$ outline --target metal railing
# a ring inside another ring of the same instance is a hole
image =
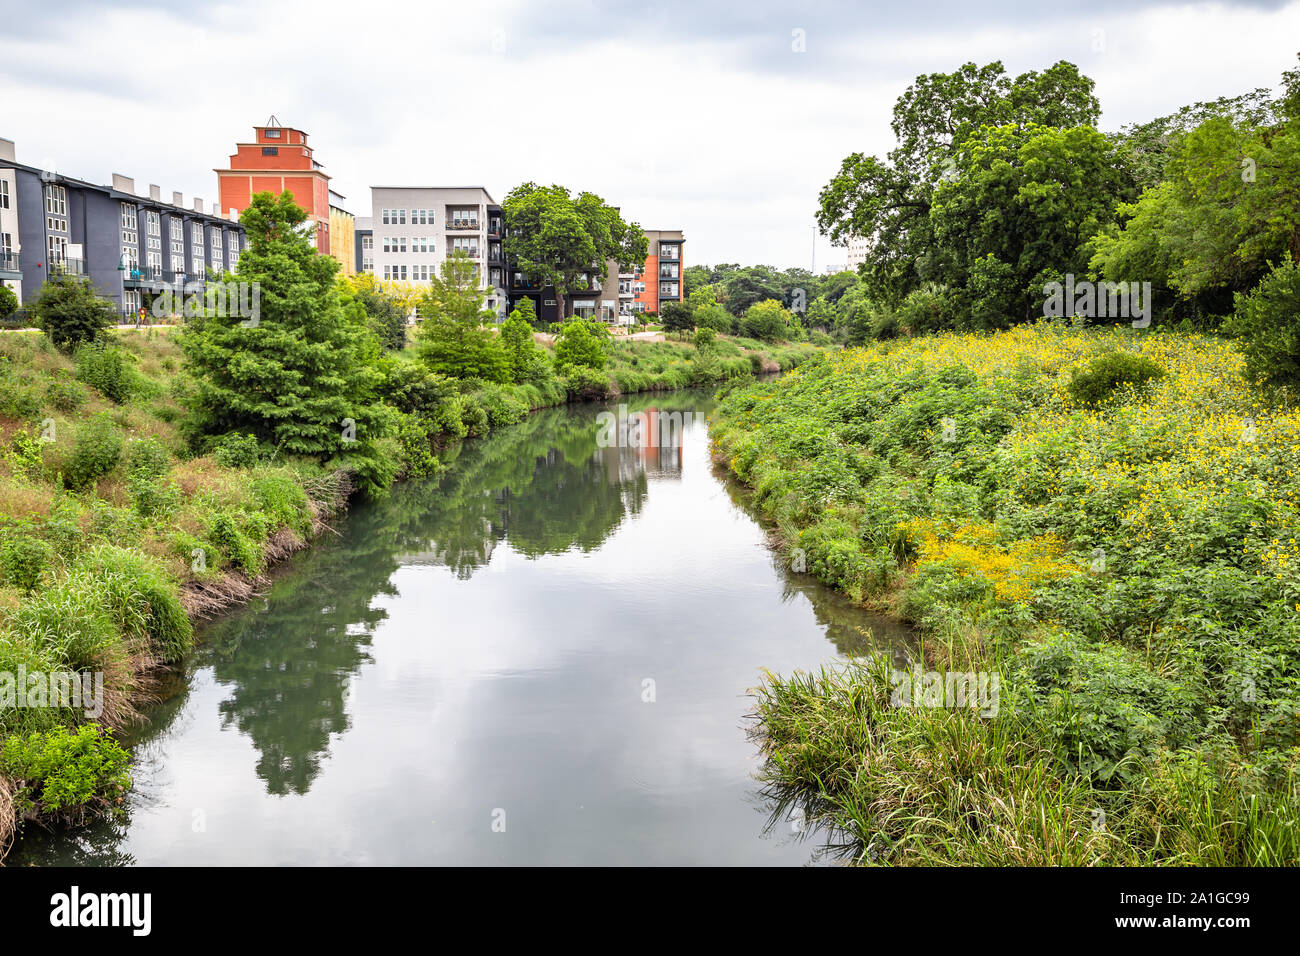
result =
[[[51,277],[58,276],[86,276],[85,260],[65,257],[65,258],[51,259],[47,262],[47,275]]]

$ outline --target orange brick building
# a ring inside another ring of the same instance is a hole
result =
[[[288,189],[298,204],[308,211],[310,221],[316,225],[316,247],[322,254],[330,254],[330,221],[329,178],[320,163],[314,160],[305,132],[281,125],[273,115],[266,126],[255,127],[254,143],[237,143],[235,153],[231,155],[229,168],[217,169],[220,206],[222,210],[234,209],[241,212],[249,206],[253,193],[268,191],[276,195]]]

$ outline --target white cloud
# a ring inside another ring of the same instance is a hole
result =
[[[1294,66],[1300,31],[1300,0],[1284,5],[1108,6],[1060,14],[978,11],[963,4],[909,5],[903,14],[842,6],[704,9],[682,4],[659,18],[638,5],[439,4],[296,2],[268,5],[240,2],[169,10],[146,6],[93,7],[43,33],[29,16],[25,28],[0,38],[0,135],[16,139],[20,159],[100,182],[115,173],[215,200],[213,172],[269,113],[309,131],[319,159],[356,213],[366,215],[371,184],[484,184],[498,199],[521,181],[557,182],[598,192],[647,227],[686,229],[689,262],[736,261],[808,266],[818,191],[850,151],[884,153],[893,143],[888,124],[892,103],[918,73],[951,70],[964,61],[1002,59],[1012,74],[1068,58],[1096,80],[1107,129],[1172,111],[1190,102],[1277,84],[1281,71]],[[807,53],[790,50],[790,29],[807,21]],[[818,266],[844,258],[820,239]]]

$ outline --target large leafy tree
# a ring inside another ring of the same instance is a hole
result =
[[[1114,146],[1106,136],[1087,126],[1062,129],[1033,124],[984,127],[965,138],[954,156],[959,175],[936,186],[929,215],[932,247],[927,271],[950,292],[959,313],[969,315],[972,326],[988,328],[1033,318],[1041,308],[1043,275],[1086,274],[1088,263],[1087,240],[1115,219],[1117,204],[1132,196]]]
[[[1162,181],[1144,192],[1139,201],[1120,210],[1127,220],[1121,229],[1106,230],[1094,240],[1093,269],[1109,280],[1145,278],[1176,295],[1180,312],[1194,316],[1220,316],[1232,310],[1235,295],[1250,291],[1274,264],[1287,259],[1300,260],[1300,70],[1284,74],[1285,94],[1279,99],[1245,109],[1243,102],[1257,103],[1256,94],[1188,109],[1188,116],[1202,118],[1193,128],[1172,132],[1161,159]]]
[[[981,127],[1034,124],[1063,128],[1095,125],[1100,111],[1091,80],[1071,64],[1062,60],[1044,72],[1030,71],[1010,80],[1000,61],[981,66],[969,62],[953,73],[920,75],[895,104],[892,127],[899,144],[883,159],[854,152],[842,162],[840,172],[821,190],[818,223],[824,233],[840,244],[855,236],[869,240],[869,255],[862,271],[873,295],[895,303],[926,281],[925,261],[932,248],[930,211],[938,184],[957,175],[957,152]]]
[[[567,315],[566,296],[589,289],[605,275],[607,261],[614,260],[625,269],[645,263],[648,242],[639,225],[625,221],[618,210],[593,193],[584,191],[575,196],[566,188],[556,185],[542,186],[529,182],[512,189],[503,204],[506,232],[503,251],[516,268],[540,284],[554,286],[560,301],[561,316]]]
[[[376,442],[388,430],[390,417],[374,397],[380,374],[371,366],[378,346],[363,322],[341,307],[335,276],[338,266],[332,258],[318,254],[304,225],[308,216],[287,191],[276,197],[267,192],[255,194],[241,217],[249,242],[239,261],[237,280],[258,285],[259,312],[253,316],[208,311],[179,336],[194,383],[186,422],[194,437],[243,432],[288,452],[336,462],[354,469],[365,492],[380,492],[389,477]]]

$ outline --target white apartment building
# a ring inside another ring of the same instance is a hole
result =
[[[860,237],[851,237],[848,242],[847,249],[847,260],[846,269],[856,271],[858,267],[866,261],[868,250],[868,240]]]
[[[502,211],[485,189],[478,187],[375,187],[371,188],[372,205],[368,238],[358,222],[360,257],[377,279],[425,285],[441,274],[442,265],[453,252],[464,252],[478,267],[482,288],[489,290],[486,306],[504,320],[507,300],[507,278],[501,247],[503,232]]]
[[[0,168],[0,281],[15,292],[22,303],[22,273],[19,266],[19,242],[17,184],[15,171],[11,168]],[[0,139],[0,164],[15,162],[15,146],[11,140]]]

